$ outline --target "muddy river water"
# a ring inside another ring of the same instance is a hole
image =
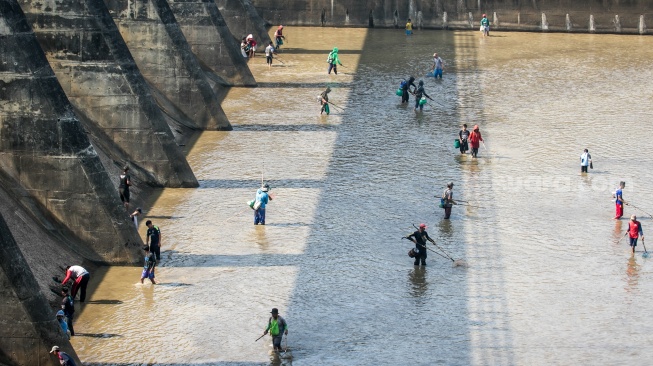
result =
[[[649,364],[652,357],[653,262],[642,257],[642,245],[632,258],[626,240],[616,243],[628,220],[615,220],[611,193],[621,179],[627,181],[623,197],[645,211],[653,212],[652,149],[653,48],[650,37],[564,34],[496,33],[485,39],[477,32],[424,31],[407,38],[401,30],[287,28],[288,41],[271,71],[260,54],[249,63],[260,87],[231,89],[222,105],[235,129],[230,132],[204,132],[188,149],[188,159],[201,185],[196,189],[164,189],[145,215],[161,228],[163,254],[157,273],[158,285],[140,284],[140,268],[113,267],[96,274],[93,295],[79,314],[73,343],[83,362],[92,365],[170,364],[177,365],[497,365]],[[399,239],[421,221],[445,252],[470,264],[468,268],[452,267],[451,261],[430,254],[426,267],[414,267],[408,255],[409,241]],[[271,307],[277,307],[288,322],[292,359],[270,355],[270,338],[255,341],[265,328]],[[426,92],[436,100],[417,115],[394,94],[402,78],[412,75],[424,80]],[[477,159],[460,155],[453,145],[461,123],[479,124],[486,142]],[[253,226],[253,212],[246,206],[263,180],[270,183],[274,199],[267,208],[267,226]],[[454,197],[470,203],[454,207],[450,221],[435,204],[448,181],[454,182]],[[329,84],[331,101],[342,109],[320,117],[316,96]],[[339,46],[342,66],[338,75],[326,75],[328,49]],[[443,80],[424,77],[437,51],[445,62]],[[581,176],[579,156],[588,147],[595,169]],[[626,215],[639,214],[645,234],[653,229],[653,219],[627,206]]]

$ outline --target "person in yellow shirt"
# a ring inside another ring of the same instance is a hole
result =
[[[409,18],[406,24],[406,28],[405,26],[406,31],[406,35],[411,35],[412,33],[412,23],[410,18]]]

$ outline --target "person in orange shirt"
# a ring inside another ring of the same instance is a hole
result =
[[[642,241],[644,241],[644,236],[640,221],[637,221],[636,215],[632,215],[629,222],[628,227],[627,233],[629,236],[630,241],[630,245],[632,249],[632,255],[634,255],[637,244],[638,239],[641,235]]]
[[[478,150],[480,146],[480,143],[484,141],[480,132],[479,127],[478,125],[475,125],[473,129],[473,130],[469,136],[469,141],[471,148],[471,153],[472,157],[477,158]]]

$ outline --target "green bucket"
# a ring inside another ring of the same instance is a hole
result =
[[[455,139],[454,143],[454,147],[456,148],[460,148],[460,143],[459,139]]]
[[[427,102],[426,98],[422,97],[419,102],[419,105],[422,106],[426,104]]]
[[[403,93],[402,89],[398,89],[396,92],[397,97],[398,96],[402,96],[403,94]]]

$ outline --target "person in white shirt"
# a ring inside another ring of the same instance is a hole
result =
[[[592,163],[591,155],[589,154],[588,149],[584,149],[584,151],[581,155],[580,157],[581,163],[581,173],[587,173],[590,166],[593,168]]]
[[[269,69],[271,69],[273,56],[276,53],[272,40],[267,47],[265,49],[266,61],[269,67]]]

